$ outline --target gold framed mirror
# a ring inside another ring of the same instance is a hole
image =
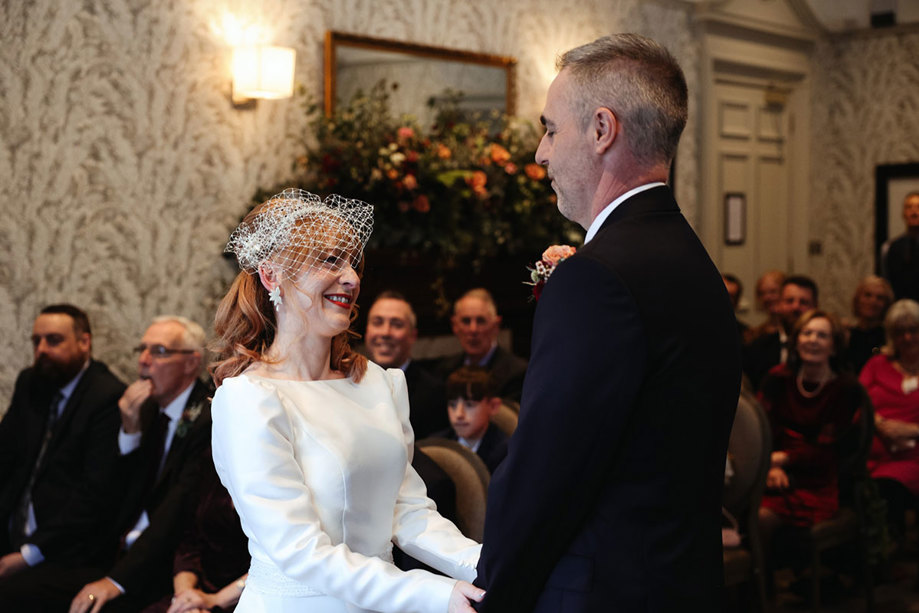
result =
[[[456,100],[460,110],[485,113],[495,110],[514,115],[516,99],[516,58],[417,44],[327,30],[325,41],[324,72],[324,98],[326,114],[331,115],[339,102],[349,100],[359,90],[368,91],[382,79],[391,85],[390,100],[392,110],[398,115],[409,114],[426,124],[432,111],[430,102],[448,98]]]

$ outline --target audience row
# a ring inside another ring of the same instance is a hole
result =
[[[136,346],[138,378],[126,386],[102,363],[91,357],[92,334],[87,316],[77,308],[67,304],[44,307],[33,325],[34,364],[18,376],[11,405],[0,423],[0,518],[9,529],[0,532],[0,602],[46,611],[211,611],[232,610],[245,586],[248,558],[245,538],[229,496],[217,478],[210,454],[210,385],[201,379],[205,346],[204,329],[181,316],[156,317]],[[760,527],[768,537],[784,526],[804,528],[834,515],[839,503],[839,467],[863,424],[865,389],[873,405],[875,436],[868,465],[889,510],[889,526],[895,536],[903,534],[905,510],[915,506],[919,483],[919,305],[910,299],[895,302],[889,282],[872,276],[860,282],[853,299],[853,319],[845,325],[818,306],[818,288],[810,278],[770,270],[760,278],[755,291],[767,319],[755,327],[742,324],[745,385],[757,393],[770,418],[774,445]],[[501,319],[488,291],[476,288],[455,302],[451,323],[463,352],[436,360],[414,360],[411,353],[418,336],[415,312],[402,295],[391,291],[381,293],[369,308],[365,341],[367,356],[382,366],[404,370],[410,399],[410,419],[417,439],[439,437],[453,439],[477,453],[492,472],[506,455],[508,436],[490,421],[501,405],[518,406],[527,362],[497,344]],[[413,463],[446,517],[452,516],[455,494],[446,474],[418,450]],[[742,286],[737,279],[725,274],[725,284],[736,308]]]

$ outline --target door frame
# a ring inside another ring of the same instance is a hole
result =
[[[724,220],[722,194],[718,193],[718,106],[714,85],[718,81],[779,86],[786,94],[785,106],[789,115],[786,149],[788,169],[788,249],[785,271],[805,274],[809,273],[808,246],[811,195],[810,180],[810,149],[811,57],[814,37],[798,33],[792,35],[757,29],[749,24],[726,23],[710,17],[700,16],[695,21],[701,47],[700,60],[700,176],[698,200],[701,221],[700,228],[701,237],[716,265],[722,263],[724,247]]]

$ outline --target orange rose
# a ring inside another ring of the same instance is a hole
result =
[[[514,163],[510,162],[508,162],[504,167],[505,172],[510,175],[514,175],[518,172],[518,168]]]
[[[524,169],[527,176],[531,179],[535,181],[540,181],[546,177],[546,171],[544,167],[535,163],[531,163],[526,165]]]
[[[410,190],[415,190],[418,186],[418,182],[414,175],[408,173],[404,178],[403,182],[405,187]]]
[[[387,177],[392,180],[396,180],[399,176],[399,174],[397,170],[393,168],[390,168],[386,173]]]
[[[501,145],[494,143],[490,145],[490,158],[497,164],[502,165],[508,162],[511,157],[510,153]]]
[[[451,150],[446,146],[438,142],[436,150],[437,157],[441,159],[449,159],[452,155]]]
[[[558,262],[571,256],[576,252],[576,248],[566,245],[552,245],[546,249],[542,255],[542,261],[553,266],[558,264]]]

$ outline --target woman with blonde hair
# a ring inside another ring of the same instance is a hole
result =
[[[481,599],[483,591],[471,585],[481,547],[437,513],[411,463],[413,444],[404,374],[398,369],[383,370],[350,349],[349,336],[359,289],[362,252],[372,228],[372,208],[366,203],[332,196],[323,200],[302,190],[287,190],[255,208],[232,234],[227,250],[235,253],[242,270],[218,310],[216,322],[218,361],[212,370],[218,388],[213,401],[213,455],[218,473],[234,501],[253,558],[236,613],[269,612],[354,613],[360,611],[423,612],[474,611],[468,601]],[[459,581],[419,570],[402,572],[392,564],[392,542],[408,554]]]
[[[888,281],[876,275],[870,275],[861,280],[853,294],[852,312],[855,319],[848,327],[848,338],[847,359],[855,374],[859,373],[867,361],[875,354],[885,341],[884,317],[894,298],[893,291]]]

